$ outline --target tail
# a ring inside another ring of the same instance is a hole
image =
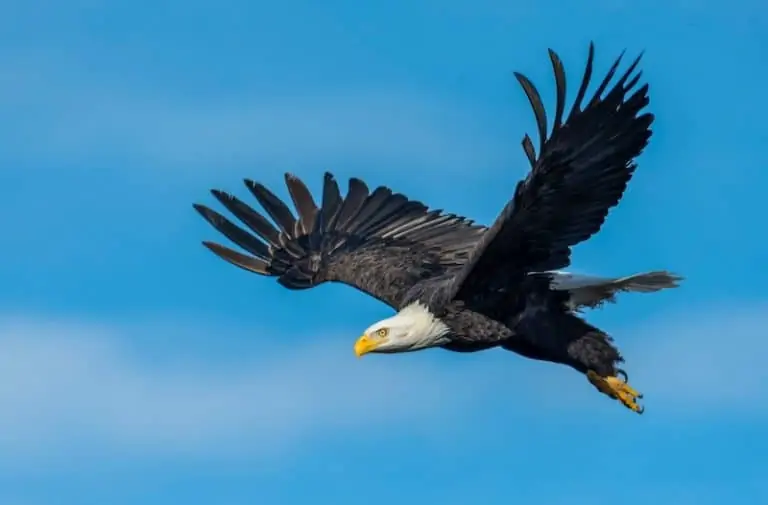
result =
[[[606,303],[615,303],[617,293],[624,292],[650,293],[664,289],[677,287],[684,277],[665,271],[652,271],[619,278],[611,278],[571,274],[566,272],[548,272],[552,277],[551,287],[554,289],[567,291],[571,294],[569,304],[571,310],[580,310],[586,308],[596,308]]]

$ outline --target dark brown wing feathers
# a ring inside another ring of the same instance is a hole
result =
[[[322,200],[319,208],[305,184],[295,176],[286,173],[286,185],[296,211],[296,217],[281,199],[261,184],[246,179],[246,185],[275,224],[233,195],[217,190],[212,192],[218,201],[248,228],[249,232],[208,207],[196,203],[195,208],[213,227],[249,254],[244,254],[213,242],[204,242],[205,246],[223,259],[237,266],[258,274],[278,277],[279,282],[290,289],[308,288],[328,280],[347,283],[394,306],[408,288],[425,277],[461,265],[485,229],[462,217],[433,210],[385,187],[377,187],[371,192],[365,183],[358,179],[350,179],[347,195],[342,197],[337,183],[331,174],[326,173],[323,181]]]
[[[594,47],[590,45],[588,61],[576,99],[565,123],[561,124],[566,92],[566,77],[558,55],[549,50],[557,88],[554,128],[547,138],[547,118],[540,95],[533,84],[523,74],[515,74],[533,108],[540,139],[538,156],[529,135],[525,136],[522,143],[524,151],[532,166],[531,172],[517,186],[513,197],[471,254],[471,259],[456,279],[452,291],[459,299],[490,291],[514,289],[528,272],[563,268],[569,265],[571,247],[595,234],[600,228],[610,209],[618,203],[636,168],[634,160],[646,146],[651,135],[652,114],[640,112],[649,103],[647,83],[635,89],[641,74],[633,75],[642,55],[638,57],[612,87],[605,92],[621,61],[621,55],[613,64],[584,109],[581,108],[592,75]]]
[[[294,230],[294,234],[298,235],[311,233],[313,230],[318,208],[310,192],[304,183],[299,179],[294,176],[290,175],[286,179],[286,183],[288,190],[298,214],[299,218],[297,221],[298,226]]]

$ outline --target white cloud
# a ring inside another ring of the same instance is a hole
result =
[[[512,153],[508,139],[490,136],[473,111],[423,95],[395,89],[351,89],[329,92],[308,88],[280,94],[258,93],[211,97],[193,97],[169,83],[153,82],[151,87],[139,83],[142,76],[127,76],[121,81],[83,69],[80,64],[51,63],[59,58],[34,53],[27,55],[0,55],[5,70],[0,79],[0,113],[4,118],[6,145],[13,155],[32,160],[78,162],[129,160],[140,164],[176,167],[204,167],[212,169],[245,164],[258,167],[297,167],[307,163],[331,166],[347,162],[363,162],[389,168],[396,166],[434,168],[444,170],[474,168]],[[58,55],[66,62],[68,55]]]
[[[312,435],[358,428],[364,433],[371,428],[407,423],[413,429],[466,400],[451,377],[428,366],[381,360],[356,361],[350,353],[329,353],[327,345],[300,349],[288,347],[282,352],[247,361],[206,363],[203,358],[192,360],[186,358],[153,365],[124,345],[133,335],[102,326],[61,321],[39,322],[27,319],[5,319],[0,324],[0,453],[15,459],[18,455],[41,454],[51,455],[73,447],[110,447],[121,452],[160,455],[235,453],[269,454],[286,449]],[[452,395],[442,394],[450,387]]]
[[[373,432],[385,437],[402,431],[427,433],[442,428],[453,433],[493,412],[522,421],[578,422],[578,412],[600,415],[630,415],[598,393],[583,379],[567,368],[522,359],[501,351],[471,355],[436,354],[405,357],[378,356],[356,361],[349,350],[324,342],[304,348],[288,345],[268,352],[253,349],[254,358],[209,357],[189,351],[159,362],[140,354],[141,346],[128,346],[128,342],[146,342],[168,330],[168,325],[158,325],[137,335],[136,330],[62,320],[0,318],[0,462],[52,460],[71,451],[104,450],[137,457],[224,456],[272,457],[292,450],[298,443],[344,435],[370,437]],[[630,357],[629,370],[633,383],[645,393],[648,410],[655,420],[673,422],[702,416],[757,420],[766,417],[768,374],[761,362],[768,353],[768,345],[761,332],[767,322],[763,306],[747,310],[701,315],[696,313],[655,322],[636,334],[623,333],[617,340]],[[221,328],[212,329],[208,334],[221,334]]]

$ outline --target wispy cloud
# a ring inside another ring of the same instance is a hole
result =
[[[56,63],[56,57],[34,53],[26,56],[0,55],[6,69],[0,80],[0,110],[6,126],[3,133],[11,155],[33,161],[63,161],[68,163],[125,160],[152,166],[220,168],[230,166],[294,167],[309,163],[314,166],[358,162],[384,167],[403,166],[446,170],[463,169],[494,162],[510,152],[508,140],[490,135],[476,114],[454,103],[403,90],[386,88],[357,88],[327,92],[321,90],[239,93],[233,96],[196,97],[172,84],[154,83],[150,88],[127,76],[120,81],[84,69],[81,65]]]
[[[0,458],[46,455],[46,459],[73,447],[108,448],[130,455],[212,455],[224,453],[274,454],[314,435],[358,428],[366,433],[371,427],[407,423],[412,430],[467,400],[459,384],[450,375],[430,367],[383,360],[358,362],[348,353],[333,355],[325,345],[297,349],[293,348],[244,361],[192,359],[170,360],[162,365],[143,359],[126,345],[132,332],[86,323],[5,318],[0,324],[0,445]]]
[[[434,359],[399,359],[385,356],[359,361],[325,343],[297,349],[293,346],[246,360],[208,359],[204,356],[155,363],[142,357],[127,342],[140,339],[129,329],[88,323],[8,317],[0,319],[0,454],[16,459],[21,455],[50,455],[74,446],[105,447],[130,454],[159,455],[242,453],[272,455],[313,437],[349,430],[369,433],[375,425],[419,430],[452,413],[459,421],[468,406],[502,402],[493,384],[513,384],[515,402],[527,402],[526,410],[550,417],[551,409],[586,410],[620,408],[600,399],[586,383],[579,387],[571,386],[581,379],[572,372],[499,352],[466,358],[472,363],[469,367],[439,366]],[[708,316],[690,315],[654,323],[638,335],[619,338],[631,355],[632,379],[643,389],[655,417],[671,419],[710,412],[765,416],[767,373],[760,365],[768,346],[761,334],[766,322],[763,307]],[[159,325],[149,332],[166,332],[167,325]],[[570,391],[564,404],[562,395],[565,387]]]

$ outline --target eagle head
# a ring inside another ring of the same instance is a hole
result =
[[[355,342],[354,349],[355,354],[360,357],[368,353],[396,353],[414,351],[447,343],[449,339],[450,328],[431,312],[425,305],[416,302],[405,307],[392,317],[379,321],[367,328],[361,337]]]

